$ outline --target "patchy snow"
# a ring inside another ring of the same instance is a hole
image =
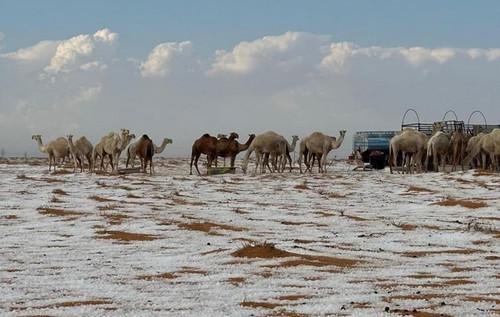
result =
[[[433,173],[414,175],[392,175],[387,171],[353,172],[347,163],[336,163],[326,175],[293,173],[257,175],[229,174],[209,177],[188,176],[188,164],[186,160],[161,159],[156,163],[156,176],[137,174],[118,176],[79,174],[49,174],[45,165],[28,164],[0,164],[0,316],[149,316],[158,314],[176,316],[399,316],[492,316],[500,314],[500,176],[477,172]],[[233,252],[265,242],[275,245],[269,249],[285,255],[262,254],[255,257],[239,257]]]

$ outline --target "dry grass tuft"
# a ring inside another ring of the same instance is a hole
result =
[[[125,242],[138,241],[150,241],[160,239],[158,235],[135,233],[113,230],[96,230],[97,238],[104,239],[109,239],[121,241]]]
[[[396,252],[399,254],[409,257],[417,257],[433,255],[446,254],[456,254],[467,255],[482,252],[481,250],[471,249],[450,249],[446,250],[442,250],[416,251]]]
[[[434,192],[436,191],[425,188],[416,186],[410,186],[407,190],[408,193],[413,192],[419,192],[436,193]]]
[[[62,209],[45,207],[40,207],[36,209],[40,214],[50,216],[60,216],[64,217],[79,216],[83,215],[83,213],[79,212]]]
[[[467,208],[474,209],[486,207],[489,206],[483,201],[474,200],[468,199],[460,199],[449,198],[433,203],[430,205],[449,206],[456,206],[458,205]]]
[[[227,282],[233,285],[238,286],[244,283],[245,282],[245,278],[241,277],[231,277],[226,280]]]
[[[118,225],[122,224],[125,219],[129,219],[130,217],[130,216],[123,214],[113,213],[115,214],[101,213],[101,216],[103,216],[109,224],[114,225]]]
[[[417,225],[405,223],[397,223],[394,221],[391,222],[392,225],[397,227],[401,229],[406,231],[415,230],[417,227]]]
[[[246,231],[247,229],[239,227],[223,224],[218,224],[210,222],[193,222],[191,223],[181,223],[177,224],[178,227],[187,230],[201,231],[212,235],[216,235],[220,234],[216,231],[218,230],[224,230],[240,232],[242,231]]]
[[[303,183],[295,185],[294,187],[295,189],[304,190],[310,189],[307,185],[307,181],[304,181]]]
[[[154,280],[173,279],[177,277],[174,274],[166,272],[167,273],[163,273],[155,275],[143,275],[138,277],[138,279],[150,281]]]
[[[61,189],[55,189],[51,192],[54,194],[60,195],[64,195],[67,196],[68,194],[67,192]]]
[[[249,244],[231,254],[233,257],[257,258],[264,259],[281,258],[292,257],[297,258],[288,260],[276,265],[266,266],[273,268],[277,267],[284,268],[306,265],[304,266],[310,266],[321,267],[326,266],[351,267],[356,265],[362,261],[326,256],[306,255],[290,252],[278,249],[273,244],[265,243],[261,244],[251,245]]]
[[[280,306],[282,305],[278,303],[258,302],[254,301],[246,301],[246,300],[242,302],[239,304],[243,307],[254,308],[260,308],[273,309]]]
[[[112,202],[117,201],[109,198],[102,197],[97,195],[93,195],[88,197],[89,199],[94,200],[98,202]]]

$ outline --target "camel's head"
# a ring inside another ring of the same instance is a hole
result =
[[[41,139],[41,135],[32,135],[32,140],[36,140],[37,141]]]
[[[232,139],[238,139],[239,137],[239,135],[237,133],[233,132],[232,131],[229,138]]]
[[[72,140],[73,136],[74,135],[68,134],[67,137],[68,141]]]
[[[292,138],[292,142],[297,142],[299,139],[300,138],[296,135],[293,135]]]
[[[122,129],[124,128],[120,129],[121,134],[126,135],[124,134],[128,135],[130,133],[129,129]]]
[[[339,132],[342,137],[344,137],[346,133],[346,130],[340,130]]]
[[[173,142],[173,140],[168,138],[164,138],[164,142],[167,144],[172,144]]]
[[[135,134],[131,134],[127,136],[127,141],[129,141],[130,143],[131,140],[136,138]]]

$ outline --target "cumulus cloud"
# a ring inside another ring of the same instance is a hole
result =
[[[209,74],[227,73],[240,74],[248,74],[262,67],[270,65],[275,65],[283,67],[286,69],[300,63],[313,52],[318,52],[322,46],[326,44],[329,37],[299,32],[288,32],[277,36],[268,36],[249,42],[243,41],[235,46],[232,51],[218,50],[211,68]]]
[[[114,44],[118,38],[118,34],[112,32],[108,29],[101,29],[92,35],[88,34],[81,34],[65,40],[51,41],[41,41],[33,46],[19,49],[16,51],[0,55],[1,57],[19,62],[40,62],[45,64],[43,71],[49,74],[56,74],[62,72],[68,72],[75,69],[89,70],[95,68],[103,70],[107,66],[101,62],[88,61],[92,56],[103,52],[102,48],[108,47]],[[41,78],[48,78],[48,76],[42,75]]]
[[[165,77],[168,73],[172,65],[176,58],[190,54],[191,49],[192,45],[190,41],[179,42],[181,43],[173,42],[168,42],[157,45],[152,51],[149,55],[146,61],[142,62],[139,67],[143,77]]]
[[[0,56],[8,59],[17,61],[22,62],[28,62],[45,61],[49,60],[55,53],[58,43],[57,41],[42,41],[30,47],[20,49],[14,52],[7,53],[0,55]]]
[[[475,48],[471,49],[468,49],[466,52],[470,58],[475,59],[483,58],[489,61],[493,61],[500,58],[500,49],[498,48],[484,49]]]
[[[103,42],[111,44],[115,42],[118,38],[118,34],[116,33],[111,32],[109,29],[105,28],[105,29],[98,30],[98,31],[94,33],[93,38],[97,41]]]

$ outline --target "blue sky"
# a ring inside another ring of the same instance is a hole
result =
[[[4,44],[6,50],[12,50],[32,44],[42,38],[56,39],[69,37],[75,34],[90,32],[98,28],[107,27],[121,34],[123,51],[133,54],[144,52],[146,48],[159,41],[180,41],[188,39],[196,43],[198,49],[207,53],[217,48],[228,48],[242,40],[250,40],[270,34],[280,34],[290,30],[332,35],[335,40],[356,42],[362,45],[405,46],[411,45],[465,47],[500,47],[500,2],[494,1],[314,1],[115,1],[2,1],[0,3],[0,28],[7,37]]]
[[[295,135],[304,136],[316,130],[337,136],[339,130],[347,129],[346,142],[336,153],[349,154],[353,132],[361,130],[398,130],[403,112],[410,106],[416,108],[424,122],[438,121],[447,110],[454,109],[464,121],[474,109],[484,111],[489,123],[500,123],[500,1],[133,1],[0,1],[0,146],[12,154],[38,153],[30,135],[42,134],[47,141],[69,134],[85,135],[95,144],[103,134],[126,127],[137,134],[148,133],[158,144],[164,136],[175,139],[167,154],[188,156],[193,140],[206,132],[213,134],[237,131],[246,141],[245,134],[274,130],[288,137]]]

